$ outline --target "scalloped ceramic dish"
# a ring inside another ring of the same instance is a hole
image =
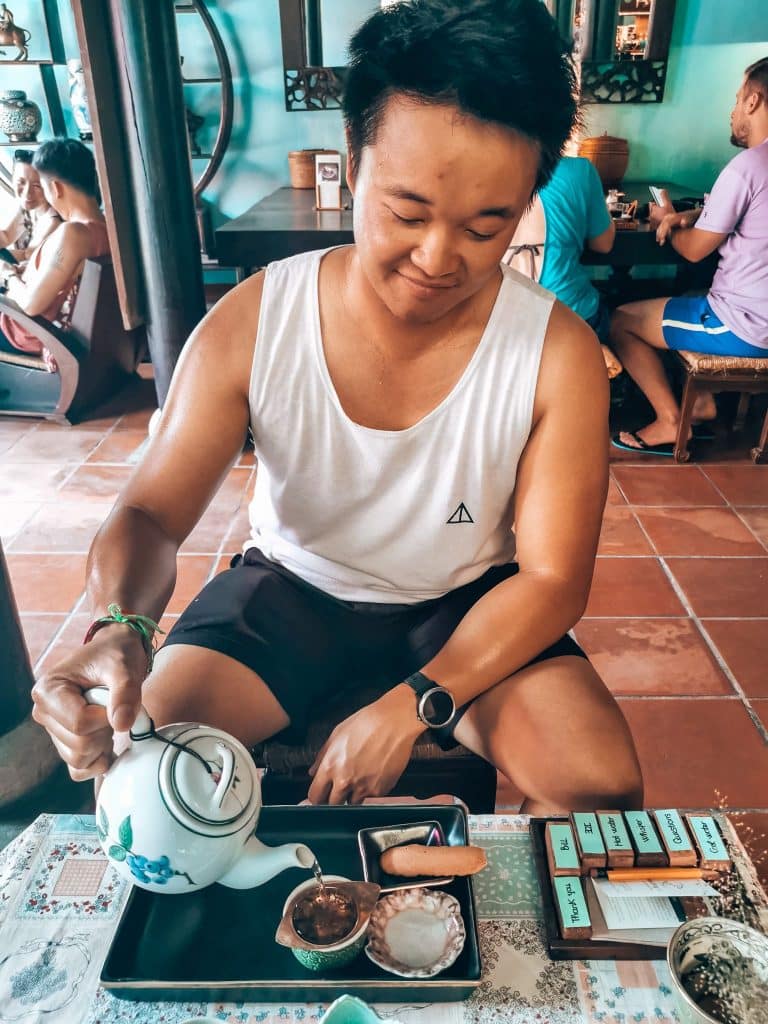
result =
[[[373,963],[392,974],[407,978],[432,978],[452,965],[463,949],[466,936],[465,927],[458,901],[452,896],[439,890],[409,889],[389,894],[381,898],[374,909],[369,924],[366,954]]]

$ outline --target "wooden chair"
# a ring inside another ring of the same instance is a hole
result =
[[[413,796],[423,800],[442,794],[450,794],[463,800],[471,813],[482,814],[495,813],[497,775],[494,767],[462,746],[446,752],[433,742],[429,734],[424,732],[418,739],[405,772],[392,792],[392,796]],[[269,804],[295,804],[306,798],[311,781],[308,770],[334,727],[341,720],[376,698],[376,691],[358,693],[356,700],[323,716],[310,727],[305,743],[300,746],[291,746],[271,740],[257,745],[252,752],[257,765],[265,769],[262,785],[264,803]]]
[[[37,339],[51,352],[58,366],[58,373],[48,373],[42,357],[20,352],[0,352],[0,415],[37,416],[61,423],[74,423],[89,410],[114,394],[135,370],[139,360],[140,348],[137,332],[128,332],[123,328],[112,266],[108,258],[85,261],[67,330],[39,316],[31,317],[0,297],[0,309]]]
[[[685,374],[685,381],[681,401],[681,416],[673,454],[676,462],[686,462],[689,458],[687,438],[694,404],[697,394],[702,391],[736,391],[742,393],[733,427],[738,429],[743,426],[751,394],[768,393],[768,358],[742,358],[704,354],[686,351],[677,351],[676,356]],[[768,410],[766,412],[757,446],[751,449],[751,458],[756,463],[768,462]]]

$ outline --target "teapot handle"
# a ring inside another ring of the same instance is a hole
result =
[[[91,688],[84,692],[83,696],[87,703],[100,706],[107,709],[109,701],[109,691],[107,687],[101,686]],[[151,733],[153,726],[152,721],[146,710],[142,706],[131,728],[130,732],[139,735],[147,734]]]
[[[222,758],[222,762],[221,777],[213,797],[213,805],[217,808],[221,807],[224,799],[232,784],[234,777],[236,765],[234,753],[228,744],[220,742],[216,743],[216,750]]]

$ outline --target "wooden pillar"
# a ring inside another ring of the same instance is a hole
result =
[[[10,732],[29,712],[31,705],[30,693],[33,683],[32,673],[13,594],[5,557],[0,543],[0,681],[0,733]]]
[[[169,0],[110,0],[115,50],[119,68],[125,129],[130,156],[131,176],[147,305],[147,337],[152,360],[159,403],[163,405],[176,361],[189,334],[205,314],[205,306],[200,249],[191,176],[183,93],[173,1]]]
[[[60,761],[46,733],[31,720],[31,690],[34,680],[23,636],[4,555],[0,543],[0,807],[10,803],[29,792],[47,777]]]
[[[616,27],[618,4],[617,0],[597,0],[598,4],[593,51],[593,60],[606,62],[614,60]]]

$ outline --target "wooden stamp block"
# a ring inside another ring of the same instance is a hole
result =
[[[667,866],[669,862],[666,853],[650,816],[647,811],[624,811],[624,817],[635,853],[635,862],[638,867]]]
[[[606,846],[608,867],[633,867],[635,862],[634,851],[622,815],[620,811],[598,811],[597,815],[602,835]]]
[[[552,877],[574,875],[580,873],[579,861],[573,834],[570,824],[548,821],[546,825],[545,840],[549,869]]]
[[[596,815],[592,813],[572,812],[570,818],[575,840],[581,868],[581,873],[585,874],[592,868],[604,868],[607,863],[607,855]]]
[[[658,831],[668,857],[670,866],[697,866],[698,858],[683,820],[679,812],[673,809],[660,809],[651,812],[657,825]]]
[[[562,938],[567,939],[587,939],[591,937],[592,928],[580,877],[575,876],[561,876],[552,878],[556,909]]]
[[[685,817],[699,855],[699,867],[706,871],[728,871],[731,866],[731,860],[715,819],[709,815],[686,814]]]

